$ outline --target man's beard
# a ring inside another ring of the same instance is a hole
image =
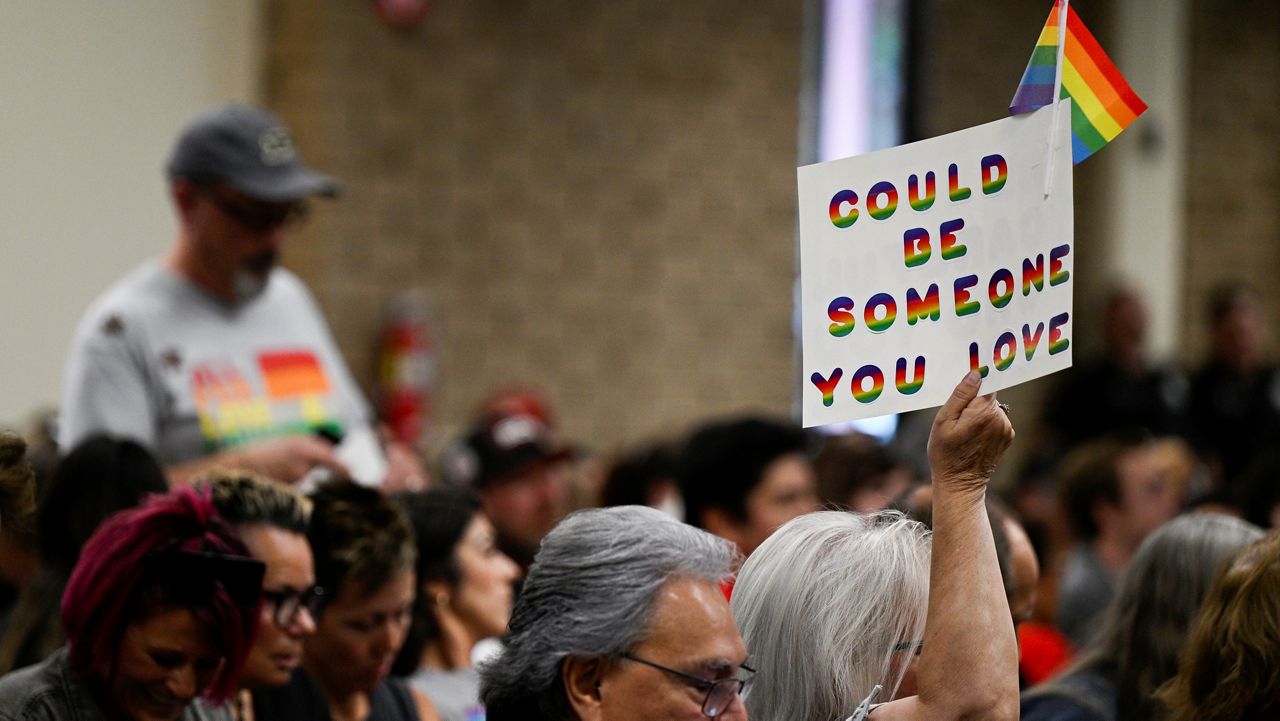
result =
[[[259,297],[265,290],[268,284],[272,270],[276,264],[278,257],[276,253],[271,252],[260,254],[249,258],[236,272],[233,278],[233,295],[236,303],[246,303]]]

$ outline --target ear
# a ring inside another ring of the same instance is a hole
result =
[[[428,602],[433,602],[443,594],[447,596],[452,594],[452,588],[448,583],[440,579],[433,579],[423,582],[421,585],[420,592]]]
[[[171,196],[180,217],[185,218],[194,204],[197,194],[195,185],[191,181],[181,178],[173,180],[170,187]]]
[[[713,506],[702,511],[701,521],[703,528],[714,535],[730,540],[742,549],[741,524],[722,508]]]
[[[561,667],[561,675],[567,698],[578,719],[582,721],[598,721],[604,718],[600,685],[605,666],[601,659],[570,656],[565,659]]]

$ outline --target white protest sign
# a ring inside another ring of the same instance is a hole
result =
[[[808,427],[941,405],[966,372],[977,367],[984,375],[983,392],[998,390],[1070,367],[1073,237],[1070,122],[1061,122],[1053,153],[1069,154],[1053,165],[1052,193],[1045,197],[1045,161],[1054,108],[1049,108],[899,147],[798,169],[803,341],[803,424]]]

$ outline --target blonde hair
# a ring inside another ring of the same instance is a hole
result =
[[[212,501],[221,516],[230,524],[241,525],[263,524],[302,534],[307,531],[311,513],[311,502],[298,492],[257,474],[245,471],[214,470],[203,476],[198,485],[208,489]]]

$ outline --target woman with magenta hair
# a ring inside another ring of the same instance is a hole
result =
[[[58,718],[80,721],[195,721],[212,718],[195,700],[202,695],[215,706],[227,700],[237,687],[238,678],[255,633],[261,593],[262,563],[248,558],[244,546],[215,511],[206,495],[185,489],[151,499],[141,507],[118,513],[103,524],[86,544],[68,582],[61,609],[68,644],[42,663],[0,678],[0,721],[51,721]]]

